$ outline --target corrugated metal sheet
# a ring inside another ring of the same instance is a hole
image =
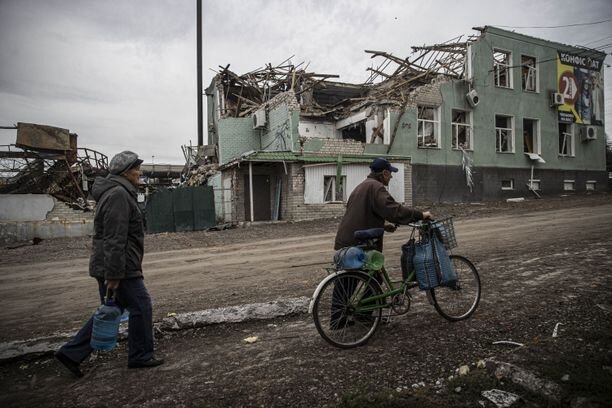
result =
[[[71,144],[71,138],[68,129],[59,128],[45,125],[40,125],[28,123],[18,123],[16,145],[20,147],[59,151],[63,151],[76,150],[76,135],[74,136],[73,147]]]

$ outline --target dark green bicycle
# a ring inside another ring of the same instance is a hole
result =
[[[385,309],[389,316],[404,315],[409,311],[411,302],[410,290],[418,286],[415,270],[407,271],[407,276],[401,281],[392,281],[384,267],[384,256],[376,250],[376,241],[384,235],[384,229],[373,230],[358,231],[354,234],[362,243],[357,246],[365,255],[362,266],[354,269],[338,266],[329,269],[331,273],[318,285],[311,300],[309,310],[313,317],[317,331],[329,343],[340,348],[351,348],[365,344],[375,332],[381,322]],[[468,319],[474,312],[480,300],[481,290],[480,278],[476,268],[467,258],[457,255],[448,255],[456,273],[456,281],[451,286],[439,286],[427,290],[429,300],[441,316],[452,322]],[[420,222],[412,224],[411,239],[423,240],[432,239],[432,234],[437,233],[446,248],[451,250],[456,244],[451,218],[434,222]]]

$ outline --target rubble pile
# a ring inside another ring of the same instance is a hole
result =
[[[41,125],[21,123],[12,128],[17,129],[17,139],[15,144],[0,146],[0,174],[2,178],[0,185],[0,194],[49,194],[73,208],[87,211],[92,209],[87,200],[88,192],[96,176],[107,175],[108,161],[107,156],[91,149],[76,147],[77,135],[64,129]]]
[[[211,163],[193,167],[194,168],[190,169],[188,175],[184,184],[188,186],[195,186],[204,185],[208,179],[217,173],[218,166],[219,165],[215,163]]]

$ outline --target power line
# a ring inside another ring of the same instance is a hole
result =
[[[582,23],[570,24],[566,25],[550,26],[506,26],[500,25],[497,27],[508,28],[513,28],[524,29],[528,28],[539,29],[548,29],[557,28],[572,27],[579,26],[592,25],[599,24],[607,22],[612,21],[612,17],[608,19],[594,22]]]
[[[550,46],[551,45],[540,44],[523,39],[518,39],[514,37],[509,36],[498,33],[490,33],[493,34],[510,39],[516,41],[527,43],[534,45],[553,49],[557,51],[560,50],[556,47]],[[609,45],[600,46],[593,48],[585,48],[575,53],[576,55],[581,56],[589,56],[593,55],[593,51],[597,51],[601,52],[598,48],[605,48]],[[555,58],[545,59],[537,61],[540,64],[547,62],[557,61],[557,57],[553,57]],[[510,69],[512,68],[523,67],[523,63],[518,65],[506,66]],[[493,51],[496,48],[487,42]],[[495,70],[493,69],[488,72],[492,72]],[[604,52],[604,54],[608,54]]]
[[[600,41],[605,40],[612,37],[612,34],[607,36],[596,40],[590,41],[586,43],[583,44],[584,46],[595,43]]]

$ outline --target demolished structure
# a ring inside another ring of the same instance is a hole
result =
[[[460,37],[441,44],[413,48],[409,58],[400,58],[383,51],[365,50],[377,64],[367,69],[369,76],[362,85],[337,82],[338,75],[309,72],[304,63],[295,65],[289,59],[275,66],[270,64],[240,76],[226,66],[221,68],[206,91],[208,107],[208,140],[205,175],[197,180],[214,186],[219,221],[296,220],[340,216],[351,190],[369,174],[368,165],[374,157],[384,156],[400,169],[388,188],[396,200],[410,205],[444,201],[452,202],[492,200],[532,192],[583,191],[605,185],[603,121],[603,52],[555,43],[492,27],[483,27],[478,36]]]
[[[65,129],[49,126],[25,123],[19,123],[13,127],[2,127],[6,129],[15,129],[17,133],[16,144],[0,146],[0,194],[48,194],[76,209],[88,211],[94,209],[87,200],[88,191],[97,175],[107,175],[108,160],[107,156],[99,152],[86,148],[78,148],[77,143],[78,135]]]

